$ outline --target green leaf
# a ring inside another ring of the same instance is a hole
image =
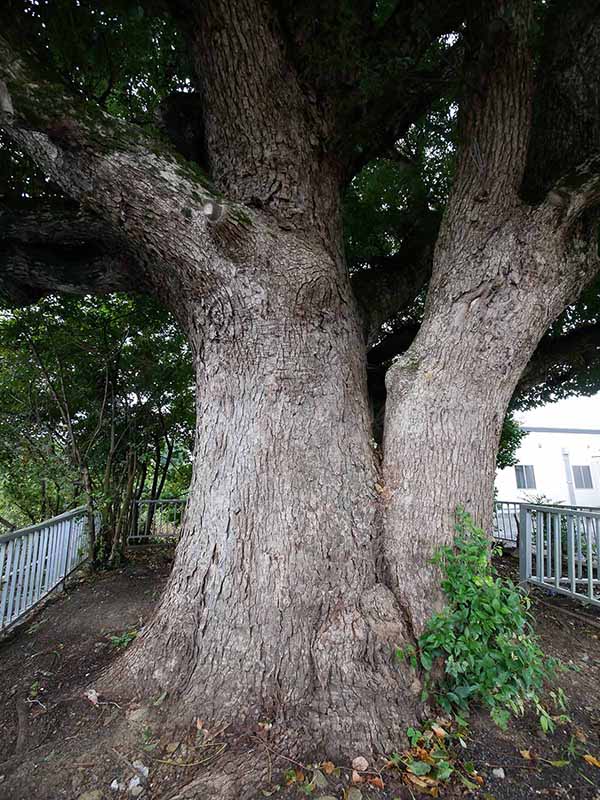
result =
[[[432,771],[431,765],[421,761],[416,760],[410,762],[407,766],[407,770],[417,776],[422,776],[427,774]]]
[[[436,766],[435,777],[439,780],[444,781],[448,779],[455,771],[452,765],[445,761],[440,761]]]
[[[164,690],[153,702],[153,706],[158,706],[162,705],[168,694],[168,692]]]

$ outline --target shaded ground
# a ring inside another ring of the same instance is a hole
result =
[[[146,800],[160,800],[188,781],[230,745],[225,733],[198,728],[174,742],[162,737],[152,712],[132,704],[122,707],[105,701],[96,706],[84,696],[103,667],[119,654],[115,638],[139,627],[150,615],[169,571],[167,557],[154,553],[123,570],[86,580],[43,610],[0,646],[0,800],[120,799],[139,796]],[[568,697],[570,721],[551,736],[543,736],[533,716],[518,720],[504,734],[483,715],[474,716],[464,760],[473,761],[485,784],[476,795],[484,800],[515,800],[538,797],[600,800],[600,769],[582,759],[586,752],[600,759],[600,615],[571,604],[567,599],[534,595],[534,614],[546,651],[571,667],[558,678]],[[265,741],[249,745],[264,755],[272,771],[272,780],[258,796],[263,797],[278,785],[284,787],[270,795],[275,798],[325,797],[343,800],[414,798],[394,770],[382,769],[383,790],[363,783],[352,786],[350,765],[340,765],[340,772],[328,773],[333,764],[320,771],[319,786],[309,785],[314,771],[288,761]],[[471,796],[462,786],[443,790],[442,797]],[[505,557],[499,566],[503,572],[514,573],[515,560]],[[285,770],[295,770],[298,783],[286,786]],[[494,776],[493,769],[504,769],[504,778]],[[147,785],[143,788],[145,767],[149,772]],[[551,766],[550,761],[570,762],[561,766]],[[158,714],[162,698],[154,698]]]

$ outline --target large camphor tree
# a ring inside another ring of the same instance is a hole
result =
[[[174,70],[169,56],[188,59],[191,90],[165,97],[162,131],[133,121],[143,88],[117,87],[134,111],[127,117],[108,113],[116,69],[104,88],[87,84],[84,66],[67,69],[65,52],[53,53],[50,34],[82,6],[65,3],[15,3],[0,36],[0,128],[15,153],[26,154],[66,197],[30,211],[2,213],[1,289],[12,301],[26,303],[48,292],[146,291],[170,307],[188,337],[196,371],[197,423],[194,469],[185,525],[171,577],[154,618],[105,680],[105,691],[167,695],[171,720],[217,720],[246,731],[268,720],[273,741],[298,754],[315,750],[335,757],[389,750],[421,711],[419,675],[393,658],[396,647],[413,643],[444,599],[431,555],[452,537],[454,509],[461,503],[484,526],[490,517],[496,448],[508,404],[536,349],[541,358],[574,332],[540,343],[549,327],[593,280],[599,268],[597,234],[600,187],[600,3],[596,0],[541,2],[530,0],[410,0],[402,1],[172,0],[135,7],[135,18],[146,27],[148,46],[161,49],[151,69]],[[425,197],[395,253],[349,275],[343,239],[342,197],[352,178],[373,158],[403,159],[397,146],[436,102],[458,103],[455,170],[442,220]],[[365,364],[365,347],[398,333],[398,313],[429,284],[416,337],[404,338],[389,369],[382,448],[374,446]],[[122,2],[95,16],[97,47],[108,51],[127,33]],[[231,774],[201,796],[242,796]],[[159,42],[158,23],[177,38],[171,50]]]

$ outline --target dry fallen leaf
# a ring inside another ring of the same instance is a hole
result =
[[[361,756],[357,756],[359,757],[354,758],[352,762],[352,768],[360,772],[367,770],[369,765],[367,759]]]
[[[368,777],[367,780],[368,784],[376,788],[383,790],[386,786],[380,776]]]
[[[324,773],[328,775],[332,774],[335,770],[335,765],[330,761],[326,761],[321,764],[321,768]]]
[[[91,689],[85,692],[85,697],[95,706],[99,706],[99,695],[95,689]]]
[[[420,791],[433,797],[439,797],[439,790],[434,781],[424,779],[409,773],[404,773],[402,777],[405,782],[410,783],[417,787]]]
[[[409,755],[417,760],[419,760],[429,764],[435,763],[435,761],[427,750],[421,747],[417,746],[413,750]]]
[[[523,759],[528,760],[532,760],[531,750],[520,750],[519,752]]]
[[[600,760],[590,754],[586,754],[582,757],[587,763],[598,768],[600,768]]]
[[[441,739],[445,738],[447,734],[446,731],[440,726],[435,724],[431,726],[431,728],[433,732],[437,737]]]

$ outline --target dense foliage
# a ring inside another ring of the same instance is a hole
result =
[[[151,300],[114,295],[104,299],[48,298],[31,307],[4,312],[0,321],[0,514],[13,524],[36,521],[84,502],[91,502],[102,511],[105,526],[97,541],[97,558],[116,560],[127,531],[132,498],[142,495],[157,496],[166,491],[177,495],[188,487],[194,411],[192,375],[187,344],[169,315]]]
[[[498,469],[513,466],[518,463],[517,455],[517,451],[526,433],[515,419],[512,413],[508,413],[503,424],[498,452],[497,453],[496,462]]]
[[[497,724],[506,728],[511,715],[521,715],[529,706],[537,712],[543,731],[554,730],[554,722],[542,700],[546,683],[552,676],[558,664],[545,657],[530,621],[528,600],[512,582],[499,576],[490,562],[489,539],[485,532],[475,526],[469,515],[459,509],[457,513],[456,534],[453,547],[442,547],[435,559],[443,574],[443,589],[448,604],[443,611],[432,616],[418,642],[418,649],[408,654],[425,673],[427,690],[445,712],[460,717],[467,715],[472,704],[478,703],[486,707]],[[562,695],[554,694],[552,698],[558,706],[562,705]]]

